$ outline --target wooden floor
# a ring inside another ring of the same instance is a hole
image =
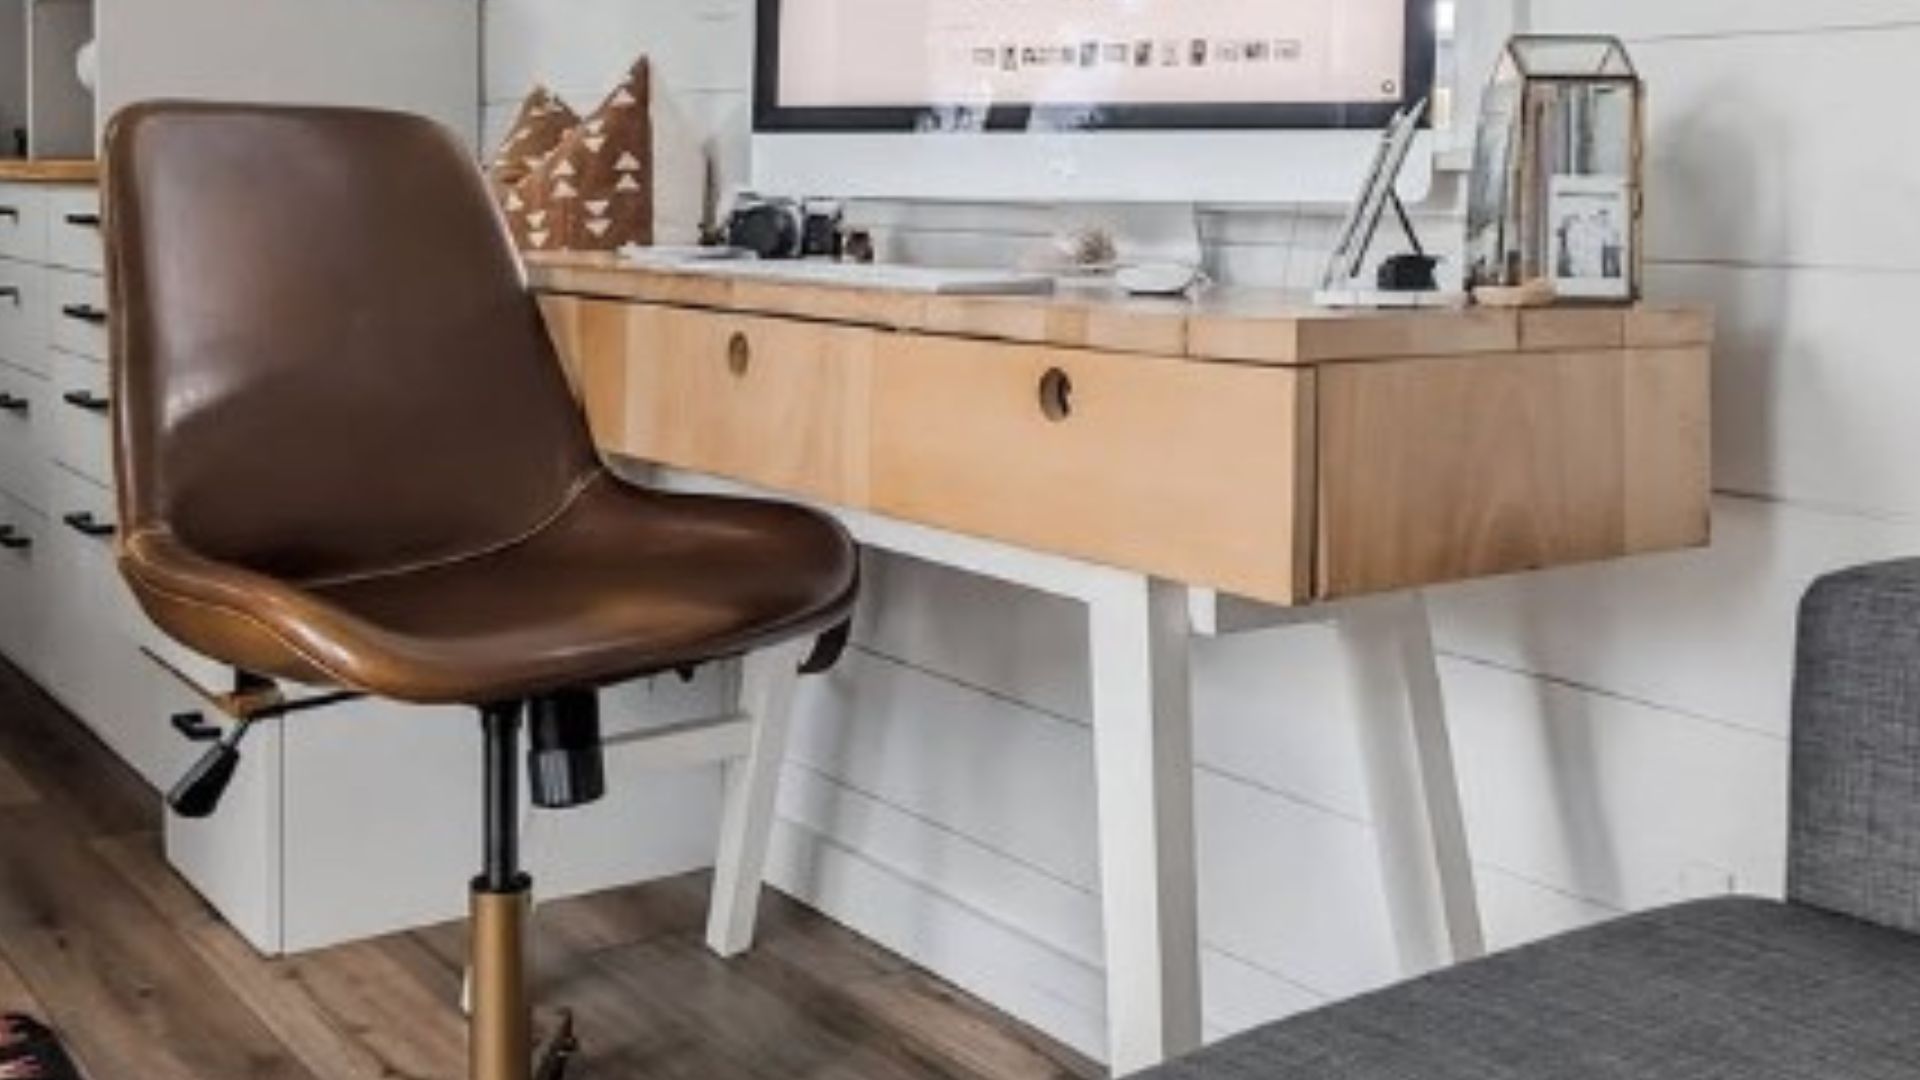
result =
[[[455,924],[276,962],[262,961],[165,867],[160,848],[158,798],[35,688],[0,664],[0,1011],[27,1009],[60,1027],[92,1080],[197,1080],[463,1077],[464,1029],[457,1007],[465,930]],[[573,1007],[588,1048],[580,1077],[709,1080],[905,1080],[943,1078],[1030,1080],[1100,1075],[1090,1064],[822,918],[772,895],[763,907],[761,945],[748,957],[722,962],[700,945],[706,891],[703,875],[542,907],[537,923],[537,991],[544,1006]]]

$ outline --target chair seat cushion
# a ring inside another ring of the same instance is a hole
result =
[[[1644,914],[1469,964],[1250,1032],[1147,1075],[1159,1080],[1905,1080],[1920,1076],[1920,939],[1802,906],[1728,898]]]
[[[676,495],[631,488],[602,473],[587,481],[567,505],[533,533],[462,557],[328,581],[282,584],[234,567],[197,560],[177,540],[163,536],[130,536],[122,559],[144,605],[164,630],[210,656],[257,673],[421,703],[489,704],[571,687],[594,686],[728,657],[801,634],[826,629],[848,617],[857,582],[857,551],[837,522],[802,507],[753,500]]]

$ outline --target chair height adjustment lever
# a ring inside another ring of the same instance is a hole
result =
[[[216,742],[170,791],[167,797],[168,806],[183,819],[198,820],[208,818],[215,812],[234,778],[241,760],[240,746],[251,726],[249,722],[242,720]]]

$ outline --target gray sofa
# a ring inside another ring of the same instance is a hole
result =
[[[1788,900],[1722,899],[1642,914],[1472,963],[1256,1030],[1144,1075],[1155,1080],[1915,1080],[1920,1077],[1920,559],[1854,569],[1818,581],[1802,604],[1795,685]]]

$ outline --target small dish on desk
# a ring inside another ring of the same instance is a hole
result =
[[[1206,274],[1196,267],[1175,263],[1143,263],[1120,267],[1115,276],[1115,283],[1129,295],[1143,297],[1180,297],[1188,294],[1206,281]]]

